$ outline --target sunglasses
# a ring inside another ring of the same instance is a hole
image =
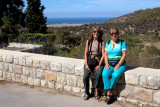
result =
[[[99,31],[93,31],[93,33],[97,33],[95,32],[99,33]]]
[[[115,34],[119,34],[117,32],[115,33],[111,33],[111,35]]]

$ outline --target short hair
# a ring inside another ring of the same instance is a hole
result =
[[[114,26],[110,28],[110,33],[111,35],[111,31],[117,31],[118,35],[119,33],[119,31],[117,27],[115,26]]]

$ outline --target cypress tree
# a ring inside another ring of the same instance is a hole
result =
[[[47,29],[46,25],[46,21],[47,17],[44,17],[43,12],[45,8],[43,5],[41,7],[41,1],[39,0],[27,0],[27,3],[28,5],[26,9],[26,26],[29,32],[32,33],[46,33],[46,27]]]

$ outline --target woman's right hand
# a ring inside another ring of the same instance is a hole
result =
[[[90,71],[90,69],[88,65],[89,64],[85,64],[85,66],[86,70]]]
[[[108,71],[110,67],[110,65],[108,64],[106,64],[105,67]]]

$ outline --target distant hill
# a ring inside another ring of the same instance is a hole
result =
[[[148,21],[146,22],[155,21],[160,21],[160,7],[158,7],[156,8],[143,10],[139,10],[134,12],[134,13],[127,14],[116,18],[111,19],[108,21],[107,22],[107,23],[111,23],[126,22],[139,22],[140,21],[144,22]]]

